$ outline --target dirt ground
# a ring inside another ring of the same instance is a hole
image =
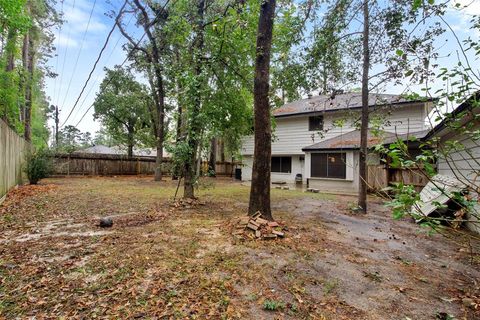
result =
[[[157,183],[146,177],[97,177],[93,178],[61,178],[44,180],[40,186],[25,186],[12,191],[0,209],[0,319],[48,319],[332,319],[480,319],[480,263],[478,242],[468,241],[465,233],[446,231],[448,237],[438,234],[431,235],[409,220],[395,221],[380,199],[370,198],[370,213],[365,216],[354,215],[348,210],[355,197],[309,194],[293,190],[272,190],[274,217],[288,225],[287,238],[270,241],[235,241],[231,233],[234,220],[246,213],[249,188],[229,179],[202,179],[198,193],[201,203],[176,207],[171,204],[176,185],[172,180]],[[113,216],[114,228],[104,229],[97,226],[98,217]]]

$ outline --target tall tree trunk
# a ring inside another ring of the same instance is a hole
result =
[[[34,73],[34,48],[33,37],[31,30],[25,35],[26,39],[23,45],[27,44],[26,53],[26,67],[25,88],[25,107],[24,130],[24,137],[27,142],[31,142],[31,124],[32,98],[32,88]]]
[[[6,72],[10,72],[14,70],[15,66],[15,57],[17,33],[15,29],[10,29],[8,33],[6,47],[7,62],[6,67]]]
[[[14,57],[15,59],[15,53],[17,33],[15,29],[10,29],[7,36],[7,41],[5,46],[6,62],[5,72],[6,71],[8,76],[10,77],[12,75],[8,74],[13,71],[15,67],[15,63]],[[7,124],[9,123],[8,112],[8,105],[6,102],[2,111],[2,118]]]
[[[360,157],[359,162],[359,183],[358,206],[361,212],[366,213],[367,211],[367,180],[368,176],[367,166],[368,142],[369,109],[368,111],[369,101],[368,102],[369,94],[369,74],[370,62],[369,39],[369,11],[368,0],[365,0],[363,5],[364,17],[363,42],[363,63],[362,86],[362,104],[361,127]]]
[[[210,152],[208,170],[208,174],[213,177],[216,177],[216,164],[217,144],[217,137],[216,139],[215,137],[211,139],[210,148]]]
[[[154,180],[157,181],[162,181],[162,171],[163,153],[164,131],[164,105],[162,102],[157,109],[158,120],[157,131],[157,142],[156,146],[157,150],[156,157],[155,175]]]
[[[137,49],[145,53],[147,60],[152,64],[155,77],[154,81],[150,82],[154,84],[155,93],[156,97],[154,97],[156,112],[156,145],[157,152],[156,156],[155,172],[154,181],[161,181],[162,177],[163,147],[164,139],[165,99],[165,92],[163,80],[163,73],[160,61],[160,49],[157,43],[157,37],[152,32],[150,28],[155,27],[155,23],[151,20],[145,7],[139,0],[133,0],[135,5],[142,15],[142,19],[139,19],[150,43],[151,47],[151,52],[145,49]],[[139,46],[126,32],[118,20],[116,22],[120,31],[129,41],[135,47]]]
[[[23,125],[25,122],[25,111],[26,107],[25,96],[27,88],[28,79],[27,75],[28,75],[27,67],[28,63],[29,51],[29,34],[30,33],[26,32],[23,38],[22,53],[22,70],[20,74],[21,79],[20,82],[20,91],[22,94],[24,99],[25,100],[21,103],[19,112],[20,116],[20,120]]]
[[[132,128],[128,128],[128,137],[127,148],[128,146],[127,152],[127,156],[128,158],[132,158],[133,156],[134,138],[134,131]]]
[[[58,149],[59,145],[59,111],[58,106],[55,106],[55,148]]]
[[[257,36],[255,73],[254,84],[254,153],[251,188],[249,206],[249,214],[253,214],[259,210],[267,220],[273,220],[270,203],[270,182],[271,160],[271,140],[272,136],[271,127],[269,96],[269,82],[270,60],[274,19],[276,0],[264,0],[261,6]]]
[[[224,138],[222,138],[219,140],[220,156],[220,160],[221,162],[225,162],[225,147]]]
[[[177,84],[177,93],[178,91],[177,98],[178,103],[177,112],[176,134],[176,138],[175,141],[177,146],[183,141],[184,137],[184,131],[183,126],[184,118],[183,120],[184,115],[183,110],[181,98],[181,91],[180,86],[181,85]],[[177,169],[174,170],[176,171],[172,173],[172,180],[177,180],[179,173],[181,176],[181,173],[177,171]]]
[[[198,93],[193,100],[191,113],[190,111],[190,131],[187,140],[189,148],[189,155],[188,160],[185,161],[184,174],[184,198],[195,198],[194,191],[194,186],[196,179],[196,167],[197,151],[200,140],[201,124],[198,117],[201,107],[201,97]],[[198,81],[197,82],[198,92],[199,94],[201,90],[200,78],[202,74],[202,61],[201,57],[203,52],[204,42],[204,20],[205,0],[197,0],[197,5],[196,34],[193,49],[193,56],[195,68],[195,75]]]

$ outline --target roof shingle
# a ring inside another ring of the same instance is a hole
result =
[[[303,148],[302,151],[334,150],[355,150],[360,148],[360,130],[355,130],[320,142],[319,142]],[[423,138],[428,132],[428,130],[399,135],[384,131],[377,131],[375,135],[373,130],[368,131],[368,143],[367,141],[368,149],[378,144],[391,144],[399,139],[404,141],[409,139],[412,137],[419,139]]]
[[[274,117],[279,117],[323,111],[333,111],[337,110],[361,108],[361,93],[344,93],[342,94],[338,94],[333,98],[329,95],[325,95],[313,96],[309,98],[288,103],[281,107],[273,111]],[[371,107],[380,105],[384,105],[406,103],[414,103],[420,101],[411,101],[399,95],[387,94],[369,94],[369,106]]]

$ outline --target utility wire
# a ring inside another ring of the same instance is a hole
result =
[[[57,51],[56,58],[55,69],[56,73],[58,71],[59,57],[59,52],[58,52],[60,37],[62,29],[63,24],[64,23],[60,24],[57,35],[57,45],[56,49]],[[52,103],[54,98],[55,100],[57,88],[57,82],[58,74],[56,75],[54,79],[54,89],[52,99]],[[64,13],[64,9],[63,7],[64,5],[64,1],[62,1],[61,4],[61,14],[63,17]]]
[[[116,27],[116,20],[115,23],[108,34],[104,44],[101,49],[95,62],[92,69],[89,74],[81,90],[81,91],[67,117],[62,124],[61,127],[63,127],[70,117],[78,103],[88,83],[91,78],[93,73],[95,70],[98,63],[101,58]],[[119,18],[122,13],[123,15],[123,10],[126,5],[128,0],[125,0],[124,4],[122,5],[116,18],[117,19]]]
[[[63,76],[66,60],[66,58],[68,50],[68,45],[70,40],[71,26],[72,25],[69,25],[65,46],[64,57],[62,66],[62,70],[60,74],[60,86],[61,86],[63,80]],[[58,92],[57,96],[56,103],[56,105],[58,105],[60,97],[60,87]],[[73,0],[72,9],[72,13],[75,8],[75,1],[77,0]]]
[[[88,98],[96,84],[99,80],[102,75],[101,71],[97,76],[95,80],[90,87],[88,91],[81,102],[73,116],[73,119],[77,118],[76,117],[79,113],[85,103],[87,98]],[[108,63],[115,52],[115,50],[123,37],[124,36],[120,34],[110,54],[107,58],[104,65],[108,64]],[[125,26],[126,27],[130,24],[134,16],[135,15],[131,15],[130,18]]]
[[[127,62],[130,57],[131,54],[138,45],[143,39],[145,37],[146,33],[144,33],[140,39],[132,49],[120,65],[120,68]],[[89,107],[86,111],[82,116],[75,126],[76,127],[78,126],[80,122],[84,119],[85,115],[89,112],[94,105],[95,104],[93,104],[89,106]],[[105,86],[108,86],[112,80],[113,77],[107,81],[107,82]]]
[[[72,81],[76,71],[81,53],[82,52],[86,37],[87,33],[88,32],[91,20],[96,4],[97,0],[94,0],[94,2],[91,10],[89,16],[87,24],[85,29],[80,47],[78,51],[77,57],[74,66],[68,85],[66,93],[62,103],[62,106],[64,106],[71,86]]]
[[[138,47],[141,42],[146,35],[146,30],[141,37],[135,44],[126,57],[120,65],[120,67],[124,67],[123,66],[128,60],[132,54]],[[163,11],[170,1],[171,0],[167,0],[163,7],[162,6],[162,10],[156,11],[159,13],[157,13],[155,18],[151,23],[150,25],[154,25],[157,21],[159,17],[158,16],[159,14],[163,12]],[[85,112],[80,119],[76,124],[75,127],[77,127],[94,105],[93,103]],[[113,77],[107,81],[106,86],[111,82]],[[121,10],[118,16],[117,14],[117,20],[121,14]]]

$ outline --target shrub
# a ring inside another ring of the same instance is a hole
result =
[[[264,301],[263,308],[266,310],[271,311],[275,311],[280,309],[284,309],[285,305],[283,302],[268,299]]]
[[[39,180],[47,177],[51,172],[52,167],[51,162],[51,158],[49,155],[48,151],[44,150],[40,150],[32,153],[27,156],[27,159],[25,171],[29,180],[30,184],[37,184]]]

